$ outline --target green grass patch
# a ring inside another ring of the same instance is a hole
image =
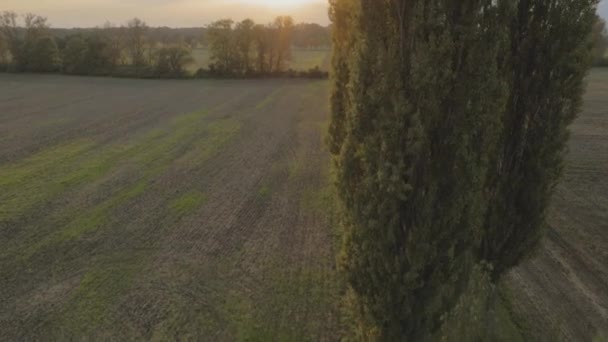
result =
[[[324,332],[324,323],[336,313],[338,301],[338,283],[334,271],[309,268],[301,269],[290,267],[281,267],[270,270],[270,276],[260,290],[259,297],[251,298],[232,293],[232,297],[228,296],[223,311],[231,324],[231,329],[236,335],[236,341],[287,341],[318,340]]]
[[[330,214],[334,211],[335,202],[334,191],[332,186],[327,185],[319,189],[310,189],[304,192],[301,199],[301,205],[304,209],[315,212],[321,214]]]
[[[61,231],[59,236],[61,240],[73,239],[78,237],[85,233],[92,231],[101,226],[109,221],[112,209],[116,208],[139,196],[145,192],[147,183],[144,179],[132,186],[120,191],[108,199],[76,217],[66,228]]]
[[[258,191],[258,197],[264,199],[270,198],[272,191],[269,185],[265,185],[261,187],[260,188]]]
[[[92,146],[92,142],[84,140],[67,143],[52,147],[37,153],[17,163],[7,165],[0,168],[0,187],[5,187],[13,185],[20,185],[27,182],[33,178],[41,176],[43,172],[58,166],[67,160],[71,160]]]
[[[608,332],[600,332],[596,334],[598,335],[594,337],[593,342],[608,342]]]
[[[51,147],[21,161],[0,167],[0,222],[14,219],[53,198],[82,184],[93,181],[105,175],[112,170],[132,161],[145,173],[145,177],[152,177],[161,173],[168,168],[176,157],[178,148],[186,148],[195,140],[200,144],[198,136],[207,130],[213,133],[210,144],[217,149],[218,136],[228,135],[227,132],[217,128],[218,123],[204,123],[207,111],[200,111],[179,116],[169,123],[168,127],[163,129],[155,129],[126,143],[101,146],[91,141],[81,140]]]
[[[0,168],[0,175],[8,177],[2,179],[2,189],[7,190],[0,195],[5,201],[0,202],[0,221],[18,217],[51,199],[68,191],[77,191],[79,186],[106,177],[113,170],[126,167],[138,174],[139,181],[114,191],[95,205],[76,209],[64,208],[59,215],[55,214],[58,222],[66,222],[45,236],[36,240],[28,239],[26,247],[14,246],[13,254],[17,255],[25,261],[41,250],[79,238],[83,235],[100,229],[109,225],[113,216],[113,211],[144,193],[149,182],[163,173],[178,160],[188,164],[204,162],[233,137],[240,128],[240,123],[232,119],[223,119],[206,123],[207,111],[199,111],[176,117],[165,127],[152,130],[126,143],[103,146],[80,142],[54,148],[44,151],[17,164]],[[199,197],[190,195],[173,204],[175,210],[188,210],[189,205],[202,201]],[[41,172],[44,176],[34,177]]]
[[[138,163],[138,165],[147,169],[147,173],[152,175],[160,173],[166,169],[175,158],[175,150],[182,146],[186,148],[196,140],[206,129],[210,124],[205,125],[203,119],[207,117],[208,111],[199,111],[179,116],[171,121],[168,128],[164,130],[152,130],[142,142],[147,146],[134,156],[134,160]]]
[[[118,303],[121,297],[130,287],[134,280],[136,275],[141,269],[145,256],[130,253],[129,255],[119,256],[98,260],[97,265],[86,273],[71,298],[66,308],[66,312],[63,317],[64,321],[62,325],[68,328],[73,336],[85,336],[95,332],[100,327],[109,325],[115,318],[110,316],[110,310],[114,304]]]
[[[278,88],[271,93],[263,99],[263,100],[256,104],[255,109],[258,110],[262,109],[266,107],[272,103],[283,91],[283,88]]]
[[[169,203],[169,208],[172,213],[177,216],[183,216],[188,215],[192,213],[202,206],[207,201],[207,197],[203,194],[199,192],[191,192],[181,196],[174,200]]]
[[[0,222],[13,218],[28,210],[35,204],[60,192],[74,183],[81,181],[86,178],[88,169],[82,169],[76,173],[69,173],[69,166],[78,163],[79,157],[93,146],[93,142],[81,140],[49,148],[18,162],[0,167]]]
[[[177,162],[178,165],[185,166],[200,165],[204,163],[209,159],[218,153],[220,149],[234,137],[240,131],[242,124],[237,120],[229,118],[225,118],[210,123],[201,130],[207,135],[203,138],[192,142],[189,152],[183,155]]]
[[[292,160],[291,160],[287,166],[288,170],[288,174],[289,180],[293,180],[295,179],[303,173],[307,161],[303,158],[298,157]]]
[[[87,233],[94,231],[110,222],[112,210],[121,206],[145,192],[147,183],[146,181],[140,181],[134,185],[118,192],[109,198],[93,207],[80,212],[73,212],[71,221],[65,226],[38,242],[27,246],[22,255],[25,260],[29,259],[37,252],[45,248],[66,242],[78,238]]]

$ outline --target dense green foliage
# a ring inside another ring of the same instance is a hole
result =
[[[506,54],[505,78],[508,83],[509,100],[500,122],[502,128],[497,152],[493,159],[492,179],[487,185],[490,207],[486,214],[485,231],[480,257],[492,263],[495,269],[494,278],[498,277],[534,250],[544,230],[545,217],[553,190],[558,181],[562,171],[563,156],[568,138],[568,127],[580,110],[584,88],[583,80],[586,75],[592,43],[589,39],[590,29],[595,20],[595,0],[554,1],[549,2],[531,1],[521,1],[509,16],[510,49]]]
[[[544,1],[537,0],[503,1],[478,0],[456,1],[411,1],[333,0],[330,13],[334,26],[332,115],[329,144],[334,155],[336,182],[343,209],[344,243],[342,261],[349,283],[357,297],[362,337],[386,340],[424,340],[440,331],[441,317],[451,310],[468,287],[472,270],[482,261],[490,261],[495,281],[530,252],[540,239],[550,196],[560,173],[568,126],[579,109],[583,80],[589,61],[590,43],[589,34],[594,18],[594,0]]]
[[[37,72],[49,72],[58,71],[60,63],[58,49],[54,39],[49,36],[40,36],[42,37],[37,37],[32,41],[31,45],[26,45],[26,51],[23,56],[27,56],[27,63],[25,67],[28,71]]]

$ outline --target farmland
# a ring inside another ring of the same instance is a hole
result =
[[[336,340],[340,332],[339,298],[341,289],[335,263],[336,248],[329,174],[329,158],[322,141],[328,114],[328,83],[324,81],[282,80],[219,81],[215,80],[153,81],[30,75],[0,75],[0,340],[24,340],[90,337],[107,340],[120,339],[293,340]],[[596,70],[591,74],[583,114],[574,124],[565,176],[559,187],[549,217],[549,233],[536,257],[510,273],[505,286],[516,321],[531,336],[568,340],[591,339],[601,330],[608,330],[608,112],[608,72]]]
[[[46,76],[0,75],[0,282],[0,328],[2,340],[80,337],[154,339],[206,339],[219,340],[279,338],[333,339],[337,331],[337,284],[328,185],[328,158],[323,148],[322,133],[327,117],[327,84],[322,81],[144,81]]]
[[[292,69],[298,71],[307,71],[318,66],[321,70],[325,71],[329,70],[329,67],[331,51],[322,49],[316,50],[296,49],[292,49],[291,53],[292,57],[291,61],[287,63],[287,69]],[[209,49],[203,48],[198,48],[193,50],[193,62],[189,67],[190,71],[194,72],[200,68],[208,68],[211,62],[210,58],[211,58]]]

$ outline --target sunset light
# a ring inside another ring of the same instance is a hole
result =
[[[243,2],[251,4],[260,5],[271,7],[293,7],[295,6],[320,2],[322,0],[242,0]]]
[[[608,0],[0,0],[0,341],[344,341],[545,341],[608,342],[608,31]]]

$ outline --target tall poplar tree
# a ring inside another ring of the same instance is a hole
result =
[[[498,76],[497,60],[501,38],[496,7],[489,1],[382,1],[362,0],[333,3],[335,31],[333,114],[330,145],[335,156],[338,191],[344,207],[345,246],[343,263],[350,284],[360,300],[363,317],[369,318],[370,329],[379,339],[421,338],[438,329],[441,315],[451,308],[467,285],[468,275],[474,264],[474,248],[481,238],[483,213],[487,204],[483,199],[483,188],[489,169],[489,157],[495,145],[499,113],[503,110],[505,85]]]
[[[495,267],[493,276],[495,280],[534,251],[546,228],[545,219],[551,196],[562,172],[565,149],[568,138],[568,127],[581,109],[585,77],[591,62],[591,53],[594,43],[590,33],[596,19],[596,0],[521,0],[514,3],[510,13],[508,26],[510,41],[509,47],[505,52],[505,66],[504,77],[508,84],[509,97],[506,109],[501,116],[502,126],[498,150],[493,159],[492,180],[487,184],[490,207],[486,215],[485,231],[480,258],[488,261]]]
[[[342,263],[350,286],[356,295],[364,337],[385,340],[425,340],[438,331],[442,316],[451,309],[467,287],[473,266],[485,259],[495,264],[495,279],[518,262],[538,239],[544,210],[547,206],[551,187],[557,179],[568,124],[579,108],[588,51],[587,38],[594,1],[523,0],[517,1],[465,0],[333,0],[330,13],[334,26],[332,112],[329,145],[333,154],[337,189],[341,203],[344,240]],[[516,200],[526,199],[525,209]],[[521,153],[529,155],[522,162]]]

